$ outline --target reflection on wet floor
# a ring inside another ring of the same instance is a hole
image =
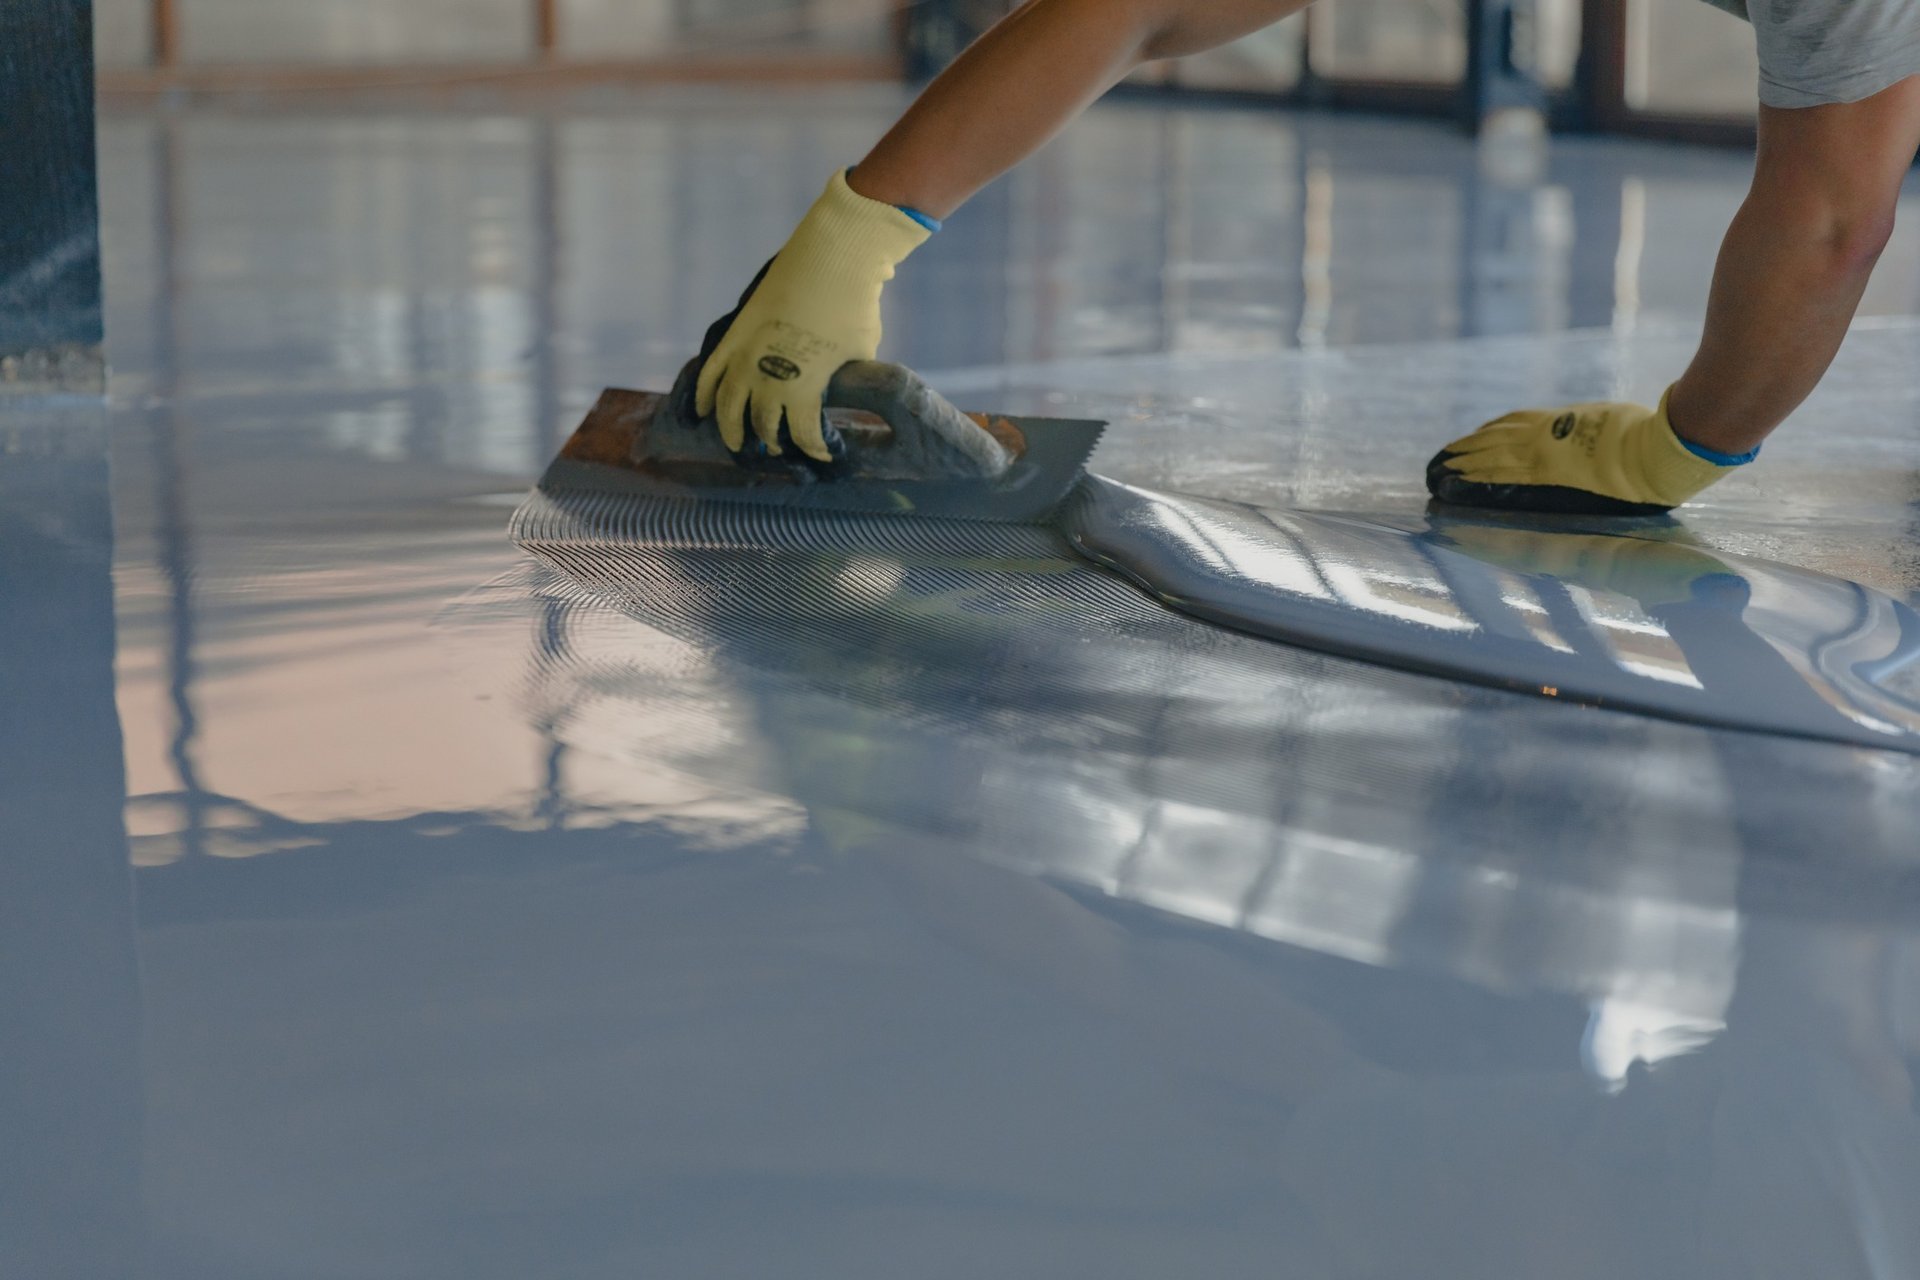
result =
[[[892,88],[797,97],[681,87],[640,95],[583,94],[573,101],[398,115],[303,111],[244,101],[179,112],[107,115],[101,129],[115,361],[125,389],[156,375],[235,393],[297,387],[357,394],[329,429],[341,445],[389,455],[435,447],[465,463],[518,472],[545,462],[525,423],[564,434],[602,385],[667,380],[743,285],[740,266],[770,254],[832,167],[863,151],[903,101]],[[976,201],[912,259],[888,293],[889,355],[926,372],[1078,356],[1253,351],[1698,321],[1718,236],[1743,195],[1752,162],[1740,153],[1564,138],[1537,167],[1488,164],[1467,139],[1439,125],[1254,111],[1225,112],[1132,103],[1105,108]],[[1920,221],[1904,218],[1867,292],[1864,315],[1903,315],[1920,303]]]
[[[1168,495],[1091,476],[1081,485],[1060,526],[1076,550],[1182,612],[1259,636],[1408,670],[1578,703],[1736,729],[1920,753],[1920,701],[1904,687],[1920,653],[1920,615],[1884,594],[1851,582],[1636,536],[1630,526],[1594,533],[1558,521],[1498,520],[1481,513],[1443,510],[1399,524]]]
[[[653,554],[643,580],[508,541],[508,514],[598,386],[667,374],[787,210],[742,199],[773,171],[796,193],[869,132],[886,105],[857,96],[807,110],[695,98],[574,113],[121,118],[108,127],[116,405],[0,408],[0,587],[36,607],[0,609],[4,965],[0,1107],[24,1118],[0,1152],[0,1240],[89,1277],[955,1276],[1884,1277],[1920,1275],[1915,1067],[1920,1064],[1920,779],[1909,756],[1572,707],[1277,646],[1186,620],[1047,548]],[[900,349],[967,401],[1113,417],[1098,469],[1128,483],[1276,505],[1421,520],[1420,468],[1434,443],[1508,400],[1652,386],[1685,356],[1699,226],[1737,202],[1744,164],[1724,155],[1573,143],[1523,205],[1571,213],[1557,242],[1520,220],[1516,294],[1453,234],[1481,179],[1465,144],[1380,124],[1127,109],[1109,114],[941,237],[942,307],[904,294]],[[1889,320],[1852,336],[1841,372],[1754,469],[1662,536],[1677,545],[1828,570],[1914,600],[1913,326]],[[1620,244],[1583,182],[1642,186],[1645,260],[1629,331],[1554,333],[1620,318]],[[1303,173],[1327,172],[1340,206],[1321,284],[1283,240]],[[705,186],[609,157],[693,155],[715,137],[763,139]],[[1175,242],[1146,201],[1113,197],[1173,172],[1208,225]],[[728,208],[753,222],[633,247],[633,276],[607,259],[678,200],[698,228]],[[808,588],[831,609],[751,607],[754,584]],[[1249,195],[1243,176],[1280,154],[1306,157]],[[1409,232],[1409,190],[1441,212]]]

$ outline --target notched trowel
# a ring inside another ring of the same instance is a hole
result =
[[[833,460],[819,463],[790,445],[776,456],[750,435],[739,455],[726,449],[712,420],[701,420],[692,408],[698,361],[685,366],[670,393],[606,389],[537,486],[551,496],[577,492],[737,502],[793,509],[874,513],[1009,523],[1043,523],[1076,484],[1106,424],[1094,421],[967,414],[959,412],[907,368],[877,361],[843,365],[828,387],[823,434]]]

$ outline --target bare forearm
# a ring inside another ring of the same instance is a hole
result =
[[[1810,226],[1805,219],[1749,201],[1733,222],[1721,249],[1708,306],[1705,331],[1699,351],[1673,392],[1669,405],[1673,425],[1686,439],[1724,453],[1742,454],[1757,446],[1813,391],[1837,353],[1869,278],[1875,258],[1872,239],[1858,239],[1859,232]]]
[[[1762,108],[1754,186],[1724,241],[1716,268],[1701,349],[1668,400],[1672,425],[1683,438],[1723,453],[1741,454],[1755,447],[1809,395],[1835,356],[1892,226],[1895,204],[1920,139],[1920,80],[1914,78],[1857,103],[1788,110]]]
[[[859,194],[945,218],[972,194],[1037,149],[1104,92],[1145,61],[1209,48],[1263,27],[1304,5],[1307,0],[1031,0],[980,38],[941,74],[855,170],[848,181]]]

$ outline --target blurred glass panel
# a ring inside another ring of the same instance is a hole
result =
[[[1323,77],[1442,84],[1458,83],[1463,77],[1466,63],[1465,6],[1460,0],[1319,0],[1311,26],[1309,57],[1316,72]]]
[[[182,61],[195,63],[402,64],[414,62],[521,61],[533,55],[533,9],[530,0],[263,0],[177,0]]]
[[[897,0],[559,0],[559,46],[564,57],[587,61],[678,52],[747,52],[782,49],[880,52],[892,48]]]
[[[1225,46],[1174,62],[1171,71],[1172,82],[1183,87],[1245,91],[1284,91],[1295,87],[1301,76],[1306,24],[1304,14],[1298,14]]]
[[[654,55],[674,49],[680,39],[681,7],[671,0],[559,0],[557,42],[561,57],[578,60],[593,60]]]
[[[1522,11],[1532,30],[1517,33],[1516,44],[1533,51],[1532,69],[1540,81],[1550,89],[1565,89],[1572,85],[1581,46],[1582,0],[1536,0],[1530,11]]]
[[[930,77],[946,66],[968,45],[1009,11],[1012,0],[900,0],[902,39],[910,75],[914,78]]]
[[[147,66],[153,59],[153,0],[94,0],[94,35],[96,64],[103,68],[126,68]]]
[[[1664,114],[1695,114],[1715,116],[1753,116],[1757,109],[1758,64],[1751,27],[1737,18],[1705,3],[1678,3],[1673,0],[1629,0],[1626,98],[1629,108]]]

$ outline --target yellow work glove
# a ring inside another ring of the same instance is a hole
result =
[[[734,452],[742,448],[748,423],[772,455],[781,453],[781,425],[803,452],[823,462],[831,458],[822,434],[821,401],[832,375],[846,362],[874,358],[881,338],[880,295],[897,266],[932,233],[899,209],[853,192],[838,172],[753,287],[701,367],[695,390],[695,412],[716,418],[723,442]]]
[[[1592,403],[1509,414],[1448,445],[1431,460],[1426,473],[1430,493],[1440,501],[1474,507],[1590,515],[1657,515],[1684,503],[1753,455],[1718,463],[1695,452],[1677,436],[1668,419],[1666,394],[1656,410],[1628,403]]]

